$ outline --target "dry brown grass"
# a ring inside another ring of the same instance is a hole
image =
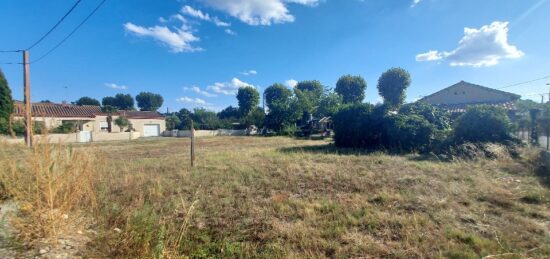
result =
[[[531,153],[515,160],[503,156],[496,160],[463,161],[448,163],[427,160],[415,155],[400,156],[335,149],[320,141],[295,140],[287,138],[249,138],[222,137],[198,139],[197,144],[197,167],[189,168],[189,142],[185,139],[146,140],[74,146],[74,152],[96,152],[103,155],[104,170],[95,189],[99,235],[90,249],[109,257],[151,257],[178,258],[184,255],[193,257],[330,258],[369,257],[414,258],[429,257],[474,258],[493,255],[542,258],[550,256],[550,191],[535,175]]]
[[[102,163],[100,159],[94,154],[61,145],[54,145],[47,143],[41,143],[34,146],[30,151],[21,147],[3,145],[0,154],[0,181],[3,187],[3,195],[16,200],[19,210],[19,215],[12,220],[13,225],[18,231],[18,238],[23,241],[47,240],[53,243],[57,241],[57,237],[65,233],[68,227],[75,223],[80,222],[94,213],[97,207],[96,194],[96,185],[101,179],[100,175]]]

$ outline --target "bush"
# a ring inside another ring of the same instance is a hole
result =
[[[433,142],[435,129],[434,125],[424,118],[417,115],[395,115],[393,116],[388,116],[384,118],[385,126],[384,142],[386,147],[404,151],[428,151]]]
[[[73,124],[75,123],[63,121],[61,125],[56,128],[55,128],[50,131],[52,133],[61,134],[74,133],[76,130],[76,126]]]
[[[478,106],[473,106],[467,109],[466,113],[459,117],[454,128],[454,141],[458,143],[471,142],[475,143],[482,142],[490,142],[503,143],[513,139],[512,134],[512,124],[504,109],[483,105]]]
[[[375,129],[378,123],[375,123],[374,107],[369,104],[358,104],[345,107],[334,115],[333,120],[335,137],[334,135],[335,146],[342,147],[365,148],[380,144],[380,136]],[[382,133],[379,130],[378,133]]]

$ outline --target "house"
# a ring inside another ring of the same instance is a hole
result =
[[[32,113],[33,121],[40,123],[47,129],[54,129],[67,122],[75,125],[78,131],[99,132],[108,132],[108,115],[112,118],[111,132],[115,133],[120,132],[120,128],[113,123],[120,116],[126,117],[130,122],[134,130],[140,133],[142,137],[146,137],[159,136],[165,129],[165,117],[157,112],[133,111],[119,111],[111,113],[104,113],[99,106],[81,106],[63,103],[62,104],[50,103],[32,103]],[[14,119],[24,119],[24,103],[17,101],[15,103]]]
[[[511,93],[462,81],[421,99],[420,101],[445,109],[452,113],[461,113],[465,112],[467,107],[471,105],[489,105],[503,108],[509,112],[509,114],[514,114],[516,110],[516,103],[522,96]]]

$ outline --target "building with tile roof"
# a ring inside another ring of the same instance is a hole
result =
[[[64,103],[60,104],[54,103],[33,103],[31,113],[34,121],[42,123],[46,129],[52,129],[60,126],[65,122],[73,123],[78,131],[104,132],[108,132],[108,117],[111,116],[113,122],[111,128],[111,132],[115,133],[121,130],[113,123],[119,117],[126,117],[130,122],[135,131],[141,132],[142,137],[160,136],[165,129],[165,117],[157,112],[137,111],[118,111],[110,113],[103,112],[99,106],[90,106],[86,105],[82,106]],[[23,119],[25,106],[23,102],[14,101],[14,119]]]
[[[465,112],[467,107],[473,105],[489,105],[503,108],[512,113],[516,110],[516,103],[521,97],[521,96],[511,93],[462,81],[421,99],[420,101],[445,109],[453,113],[460,113]]]

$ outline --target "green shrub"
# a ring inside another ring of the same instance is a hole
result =
[[[435,126],[421,116],[417,115],[394,115],[384,117],[385,128],[384,137],[385,146],[388,148],[404,151],[425,151],[430,148],[434,138]]]
[[[475,143],[482,142],[493,142],[502,143],[513,139],[512,134],[512,124],[504,109],[485,105],[475,106],[469,107],[465,113],[459,117],[455,124],[454,131],[454,140],[458,143],[471,142]]]
[[[75,124],[71,122],[63,121],[62,124],[55,128],[50,131],[52,133],[59,134],[63,134],[74,133],[76,130],[76,126]]]
[[[371,104],[356,104],[354,105],[346,106],[334,115],[333,119],[334,131],[335,135],[334,138],[336,146],[341,147],[366,148],[379,145],[381,137],[380,124],[374,111],[375,109]]]

